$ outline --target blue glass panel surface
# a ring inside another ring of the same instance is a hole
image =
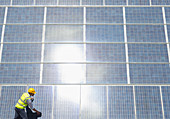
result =
[[[3,47],[2,58],[2,62],[40,62],[41,60],[41,44],[4,44]]]
[[[80,0],[59,0],[59,5],[80,5]]]
[[[127,25],[127,38],[128,42],[166,42],[165,37],[164,26],[162,25]]]
[[[43,78],[42,83],[47,84],[63,84],[67,83],[65,84],[72,83],[81,83],[85,82],[86,72],[86,66],[81,64],[44,64],[43,67]]]
[[[0,0],[0,5],[10,5],[11,1],[12,0]]]
[[[53,115],[52,115],[53,99],[53,90],[52,86],[30,86],[27,88],[34,88],[36,92],[36,94],[34,96],[34,100],[33,104],[34,108],[41,112],[42,112],[42,118],[45,119],[51,119]]]
[[[126,64],[87,64],[86,67],[86,83],[89,84],[117,84],[115,83],[120,84],[126,84],[127,82],[126,68]]]
[[[135,119],[134,106],[133,89],[133,87],[129,86],[125,87],[127,86],[109,86],[108,89],[108,98],[109,114],[109,119]]]
[[[5,30],[4,38],[4,42],[41,42],[42,40],[42,25],[6,25]]]
[[[70,85],[72,86],[55,86],[54,89],[54,110],[53,108],[54,114],[53,119],[79,119],[80,103],[80,86]]]
[[[123,26],[117,25],[111,26],[113,25],[87,25],[86,28],[86,41],[89,42],[124,42],[124,35]]]
[[[125,48],[124,44],[87,44],[86,47],[86,59],[87,61],[98,62],[123,62],[127,61],[125,59]]]
[[[168,64],[130,64],[130,79],[132,84],[169,84],[170,82],[170,68]]]
[[[0,39],[1,39],[2,29],[2,25],[0,25]],[[1,40],[0,41],[1,44]]]
[[[40,64],[0,64],[0,83],[3,84],[16,84],[20,83],[24,84],[28,84],[32,83],[35,84],[37,83],[38,85],[40,78]]]
[[[45,44],[44,60],[44,61],[57,62],[55,61],[66,62],[71,62],[84,61],[84,46],[81,44]]]
[[[170,25],[167,25],[168,38],[170,38]],[[170,40],[169,39],[169,41],[170,41]]]
[[[34,0],[13,0],[12,3],[12,5],[34,5]]]
[[[85,5],[103,5],[103,0],[82,0],[82,4]]]
[[[161,100],[159,87],[145,86],[139,86],[137,87],[136,85],[135,89],[136,105],[136,107],[137,119],[161,119],[163,118],[162,113]]]
[[[128,0],[128,4],[131,5],[150,5],[150,1],[148,0]]]
[[[86,22],[89,23],[123,23],[123,12],[122,8],[116,7],[118,8],[104,7],[90,7],[92,8],[88,7],[90,8],[86,8]]]
[[[166,23],[170,23],[170,7],[166,7],[168,8],[165,8],[165,11]]]
[[[105,5],[126,5],[126,0],[105,0]]]
[[[19,8],[15,7],[9,7],[8,10],[7,19],[7,23],[43,23],[44,15],[44,8],[38,7],[40,8],[32,7],[17,7]]]
[[[139,8],[135,7],[137,8],[133,7],[126,7],[125,11],[126,15],[126,22],[129,23],[163,23],[162,8],[158,7],[137,7]]]
[[[0,97],[0,118],[3,119],[13,119],[14,117],[15,111],[14,109],[16,104],[18,100],[21,96],[22,94],[26,92],[26,86],[2,86],[0,94],[1,94]]]
[[[164,112],[165,119],[166,119],[170,118],[170,86],[162,86],[162,96],[163,100]]]
[[[48,41],[52,41],[67,42],[67,41],[69,42],[73,42],[75,41],[80,42],[82,41],[83,43],[83,26],[81,25],[46,25],[46,31],[45,38],[46,36],[45,41],[50,42]]]
[[[170,5],[170,1],[168,0],[151,0],[152,5]]]
[[[129,61],[132,62],[168,62],[168,58],[167,45],[165,44],[128,44],[128,45],[129,54],[128,52],[129,57]]]
[[[5,7],[0,7],[0,23],[4,23],[4,17],[5,11]]]
[[[70,8],[66,7],[68,8],[64,7],[58,7],[56,8],[47,8],[47,23],[83,23],[83,8],[78,8],[74,7]]]
[[[107,102],[106,91],[106,87],[104,86],[81,86],[81,119],[107,119]]]
[[[35,3],[36,1],[36,5],[57,5],[57,1],[59,0],[36,0]]]

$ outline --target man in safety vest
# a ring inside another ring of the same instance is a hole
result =
[[[41,113],[35,109],[32,104],[31,97],[32,95],[33,97],[36,93],[34,89],[33,88],[29,88],[28,93],[23,93],[23,94],[20,98],[15,106],[15,115],[14,119],[16,119],[20,117],[23,119],[28,119],[27,116],[26,111],[25,113],[25,108],[28,104],[29,106],[29,107],[39,115]]]

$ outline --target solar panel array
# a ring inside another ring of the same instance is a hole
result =
[[[170,0],[0,0],[0,93],[0,119],[9,119],[14,118],[14,108],[19,97],[31,87],[36,89],[35,100],[33,104],[35,108],[43,113],[42,119],[170,119],[170,44],[169,40],[170,36]]]

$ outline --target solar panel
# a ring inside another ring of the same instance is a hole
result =
[[[151,0],[153,6],[154,5],[170,5],[170,1],[166,0]]]
[[[169,84],[170,82],[170,68],[168,64],[130,64],[130,69],[129,67],[130,73],[131,83],[134,84]]]
[[[86,8],[86,22],[89,23],[123,23],[123,12],[122,8],[116,7],[118,8],[104,7],[90,7]]]
[[[41,42],[42,40],[42,25],[6,25],[5,30],[4,38],[4,42]]]
[[[123,26],[119,25],[112,25],[114,26],[110,25],[87,25],[86,28],[86,41],[89,42],[124,42],[124,37]]]
[[[37,5],[57,5],[57,2],[60,0],[36,0],[35,3]]]
[[[0,0],[0,5],[10,5],[11,1],[12,0]]]
[[[6,8],[2,7],[0,9],[0,23],[4,23],[4,19],[5,9]]]
[[[102,86],[82,86],[81,89],[81,118],[84,119],[95,119],[93,118],[102,119],[106,119],[107,117],[107,106],[106,99],[107,101],[106,96],[106,87]]]
[[[82,0],[82,5],[103,5],[103,0]]]
[[[34,0],[13,0],[12,3],[12,5],[34,5]]]
[[[136,111],[137,115],[136,113],[138,119],[143,119],[145,118],[150,119],[154,118],[161,119],[163,118],[162,112],[161,99],[160,94],[159,87],[145,86],[138,86],[140,87],[135,87],[135,91],[136,103]]]
[[[105,0],[105,4],[108,5],[126,5],[126,0]]]
[[[108,86],[108,98],[109,114],[109,119],[124,119],[122,118],[127,119],[135,119],[134,101],[133,94],[133,87],[129,86]]]
[[[72,1],[68,0],[59,0],[59,5],[80,5],[80,0],[70,0]]]
[[[87,64],[86,67],[86,84],[127,84],[126,65],[124,64]]]
[[[48,42],[83,42],[83,26],[81,25],[46,25],[45,41]]]
[[[150,5],[150,1],[148,0],[128,0],[128,4],[131,5]]]

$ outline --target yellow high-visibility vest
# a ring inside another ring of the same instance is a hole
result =
[[[19,100],[18,101],[16,105],[14,106],[20,109],[26,109],[24,108],[28,105],[27,102],[28,99],[31,99],[28,93],[23,93],[23,94]]]

